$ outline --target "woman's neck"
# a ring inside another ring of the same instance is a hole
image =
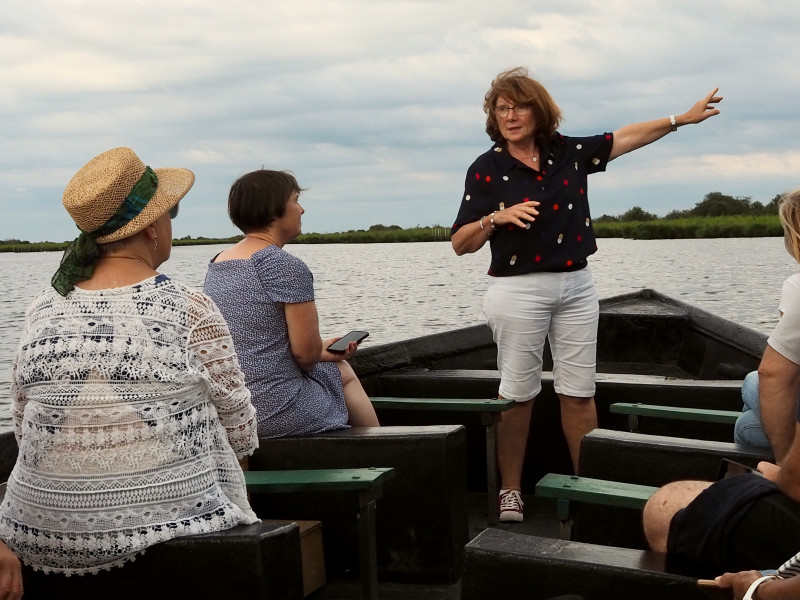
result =
[[[263,247],[273,245],[279,248],[283,247],[285,243],[282,239],[271,231],[267,230],[268,231],[254,232],[245,234],[245,241],[257,244],[263,244]]]
[[[513,157],[527,165],[538,168],[539,158],[539,150],[534,140],[530,139],[522,142],[515,143],[507,142],[507,150]]]

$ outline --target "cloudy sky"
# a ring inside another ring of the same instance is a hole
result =
[[[175,236],[228,236],[237,233],[226,216],[227,191],[235,177],[261,167],[292,170],[304,188],[304,232],[330,232],[384,225],[450,225],[458,209],[466,168],[491,143],[484,131],[483,96],[496,73],[521,64],[546,86],[564,111],[563,134],[581,136],[613,130],[628,123],[682,113],[714,87],[720,87],[722,114],[699,125],[685,127],[651,146],[615,160],[606,173],[592,176],[589,195],[594,214],[619,214],[636,205],[661,215],[675,208],[691,208],[712,190],[762,201],[800,185],[800,44],[800,3],[751,0],[569,0],[562,2],[534,0],[222,0],[3,0],[0,11],[0,239],[63,241],[74,237],[75,227],[61,206],[61,191],[77,169],[98,153],[116,146],[130,146],[151,167],[180,166],[194,170],[198,178],[174,224]]]

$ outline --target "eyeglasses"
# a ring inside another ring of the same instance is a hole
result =
[[[168,213],[171,219],[175,219],[177,217],[179,210],[179,204],[176,204],[170,209]]]
[[[530,113],[532,107],[528,104],[520,104],[510,107],[503,105],[495,107],[495,112],[498,117],[502,118],[506,118],[512,109],[517,116],[524,116]]]

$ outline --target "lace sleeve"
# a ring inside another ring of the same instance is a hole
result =
[[[198,310],[196,323],[191,327],[189,335],[189,350],[199,359],[206,371],[208,377],[212,401],[215,405],[221,423],[226,430],[229,443],[239,458],[252,454],[258,446],[256,413],[235,353],[233,341],[226,323],[220,312],[209,298],[203,294],[191,293],[192,298],[199,301],[196,306]]]
[[[18,370],[20,366],[19,362],[22,356],[21,345],[26,341],[29,334],[31,320],[33,311],[40,296],[37,296],[27,311],[23,326],[23,330],[20,339],[20,346],[15,354],[13,361],[10,390],[12,401],[12,405],[11,409],[15,435],[18,446],[22,438],[23,431],[22,426],[23,416],[27,399],[23,388],[20,388],[18,384]]]

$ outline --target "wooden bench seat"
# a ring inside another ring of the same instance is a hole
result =
[[[625,510],[635,522],[638,530],[641,519],[641,511],[649,498],[659,488],[652,486],[646,486],[615,481],[550,473],[542,478],[536,485],[536,496],[556,499],[556,515],[560,523],[561,537],[565,539],[573,539],[573,533],[576,509],[575,503],[579,503]],[[640,547],[644,547],[641,535],[634,538]],[[584,513],[584,519],[591,518]]]
[[[75,598],[83,600],[172,600],[180,598],[207,600],[236,597],[258,600],[302,600],[303,586],[299,528],[297,524],[265,520],[251,525],[242,525],[223,531],[201,535],[180,537],[151,547],[129,564],[93,575],[65,577],[59,574],[48,575],[26,569],[24,573],[25,598]]]
[[[497,467],[497,425],[503,412],[512,408],[516,403],[512,400],[493,398],[424,398],[402,397],[373,397],[369,398],[376,410],[401,410],[476,413],[480,414],[482,424],[485,428],[487,487],[487,517],[489,525],[496,525],[499,520],[499,509],[498,504],[499,482]]]
[[[376,468],[263,471],[245,471],[245,477],[248,493],[307,493],[327,491],[350,493],[356,497],[359,549],[359,573],[361,581],[361,600],[377,600],[378,595],[375,512],[377,500],[383,495],[383,484],[394,476],[394,468]]]
[[[525,535],[490,527],[477,536],[466,547],[465,570],[461,586],[461,600],[485,600],[489,598],[502,598],[508,600],[526,600],[530,598],[547,598],[564,594],[578,594],[589,600],[612,598],[616,600],[675,600],[707,600],[711,597],[697,587],[697,576],[712,578],[716,573],[687,574],[668,564],[666,555],[650,551],[619,548]]]
[[[462,571],[464,546],[469,538],[466,484],[466,429],[459,425],[351,428],[298,437],[260,440],[260,447],[249,460],[250,471],[272,471],[322,469],[353,469],[383,466],[394,467],[394,477],[385,481],[376,516],[378,574],[381,580],[453,583],[459,579]],[[256,512],[273,518],[318,520],[323,522],[326,569],[332,576],[358,567],[358,545],[356,515],[349,493],[329,490],[310,494],[299,491],[252,495],[252,505]]]
[[[667,419],[683,421],[717,423],[733,426],[740,415],[741,411],[710,409],[694,407],[682,407],[646,404],[640,403],[612,403],[609,408],[611,413],[628,415],[628,430],[632,432],[638,432],[640,417]]]

